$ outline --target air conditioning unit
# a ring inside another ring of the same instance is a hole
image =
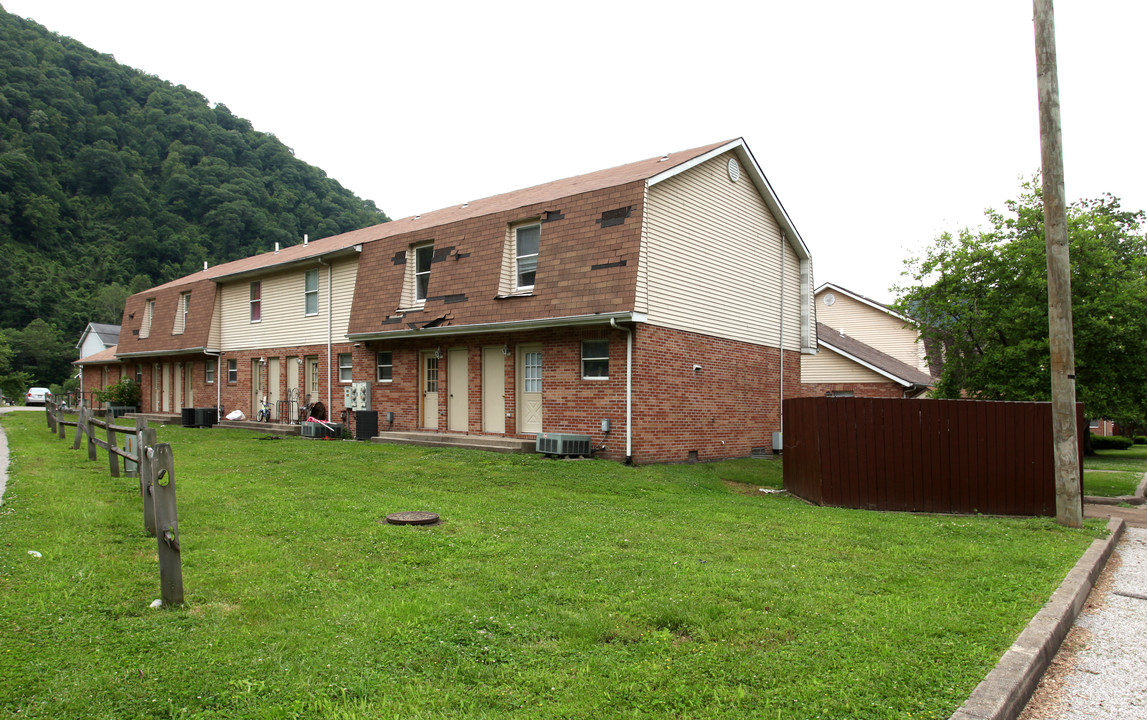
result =
[[[301,428],[301,433],[302,437],[315,438],[341,438],[343,433],[342,423],[333,423],[303,422]]]
[[[212,407],[206,408],[194,408],[194,425],[197,427],[210,427],[218,423],[218,412],[216,408]]]
[[[591,436],[556,433],[539,433],[536,437],[536,452],[549,455],[556,455],[571,456],[576,455],[589,457],[592,451],[592,440]]]

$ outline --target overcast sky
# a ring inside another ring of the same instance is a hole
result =
[[[249,120],[395,219],[515,189],[726,139],[744,137],[814,256],[816,283],[830,281],[879,300],[890,300],[904,260],[944,231],[982,224],[984,208],[1002,206],[1040,165],[1032,5],[1024,0],[755,2],[464,2],[298,2],[114,0],[0,0],[3,7],[148,73],[190,88]],[[1067,192],[1070,200],[1112,192],[1130,209],[1147,208],[1144,39],[1147,5],[1141,0],[1060,0],[1055,6]]]

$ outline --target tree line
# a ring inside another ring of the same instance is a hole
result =
[[[80,333],[89,321],[120,323],[124,299],[130,294],[201,269],[205,260],[213,265],[300,242],[304,234],[321,238],[388,220],[372,201],[358,198],[320,170],[300,160],[272,134],[254,130],[250,123],[193,91],[117,63],[115,59],[0,9],[0,279],[0,329],[15,363],[36,385],[63,381]],[[55,333],[53,342],[29,354],[27,342]],[[42,356],[66,346],[63,355],[49,360]]]

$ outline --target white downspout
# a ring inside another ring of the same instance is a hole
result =
[[[333,280],[333,268],[331,264],[326,262],[320,256],[317,261],[328,268],[328,317],[327,340],[327,386],[328,388],[326,405],[328,422],[333,421],[333,408],[331,403],[332,395],[332,369],[331,365],[332,355],[332,336],[333,331],[332,326],[333,320],[332,316],[333,310],[332,304]]]
[[[616,318],[610,318],[610,324],[614,329],[621,330],[627,333],[626,382],[626,439],[625,464],[632,464],[632,345],[633,333],[632,329],[620,327],[616,322]]]
[[[779,344],[780,358],[780,400],[779,404],[780,410],[779,429],[783,439],[784,425],[784,413],[783,409],[784,393],[784,322],[785,300],[785,251],[786,237],[783,230],[781,236],[781,261],[780,316],[780,340]],[[774,453],[777,448],[773,448]]]

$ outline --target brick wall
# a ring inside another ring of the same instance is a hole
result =
[[[625,414],[625,333],[607,328],[548,329],[526,333],[495,333],[453,338],[436,338],[375,341],[355,350],[355,380],[372,380],[372,407],[379,411],[379,432],[419,430],[425,427],[419,405],[421,394],[419,371],[422,352],[440,349],[438,405],[438,430],[445,433],[449,425],[449,396],[452,391],[449,380],[449,349],[467,348],[467,433],[483,434],[482,347],[508,347],[510,356],[503,355],[504,398],[498,398],[505,423],[505,436],[532,438],[533,434],[519,433],[516,373],[519,346],[541,343],[543,359],[542,427],[544,431],[591,435],[595,446],[606,444],[606,449],[597,456],[624,460]],[[610,339],[609,380],[583,380],[581,376],[581,340]],[[375,382],[375,355],[376,351],[391,351],[393,364],[392,382]],[[612,421],[609,434],[601,433],[601,419]],[[388,426],[384,415],[388,410],[395,413],[395,422]]]
[[[772,449],[772,433],[780,429],[780,353],[778,349],[640,324],[635,333],[634,425],[636,433],[632,457],[637,463],[703,461],[749,456],[754,448]],[[800,396],[800,354],[795,351],[785,351],[785,397]]]
[[[827,393],[834,392],[850,391],[854,393],[854,397],[879,398],[904,398],[903,387],[893,382],[880,383],[874,382],[870,383],[802,383],[800,397],[824,397]]]
[[[343,384],[338,379],[338,353],[353,354],[353,382],[370,381],[372,409],[379,412],[379,432],[421,430],[427,426],[420,411],[422,392],[419,370],[423,351],[441,350],[437,407],[439,432],[446,432],[449,425],[449,350],[467,348],[467,433],[483,435],[482,347],[507,347],[511,355],[503,357],[504,397],[497,399],[505,419],[505,436],[530,438],[534,435],[519,432],[517,369],[520,345],[541,344],[543,359],[542,430],[589,435],[595,447],[605,445],[595,456],[618,461],[626,460],[626,332],[603,326],[452,337],[409,338],[333,345],[331,355],[331,401],[327,416],[338,421],[344,408]],[[687,462],[693,452],[700,461],[747,456],[756,448],[771,450],[773,432],[780,429],[778,349],[640,324],[634,331],[633,458],[634,463]],[[240,410],[252,417],[252,360],[280,358],[279,396],[287,398],[287,357],[318,356],[318,399],[327,404],[327,354],[325,345],[227,352],[216,375],[225,411]],[[148,358],[144,365],[142,409],[151,411],[152,375],[157,364],[192,363],[195,407],[215,406],[216,385],[205,383],[203,365],[216,359],[202,356]],[[609,379],[582,379],[581,341],[609,339]],[[799,352],[785,351],[785,393],[787,398],[801,395]],[[392,380],[380,383],[376,377],[376,352],[389,351],[392,357]],[[237,382],[227,382],[226,360],[237,360]],[[610,420],[610,432],[602,433],[601,420]],[[393,425],[384,420],[387,411],[396,413]],[[305,371],[300,368],[299,383],[304,385]]]

